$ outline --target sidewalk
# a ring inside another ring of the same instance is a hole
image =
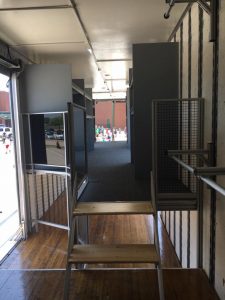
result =
[[[6,254],[5,251],[8,252],[9,248],[14,241],[7,242],[10,237],[17,231],[19,226],[18,203],[16,177],[15,160],[14,156],[13,141],[10,147],[11,151],[12,152],[6,153],[5,145],[0,140],[0,189],[1,193],[0,202],[0,211],[3,213],[0,213],[0,260]]]

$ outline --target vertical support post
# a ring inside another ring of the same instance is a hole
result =
[[[187,268],[190,268],[190,210],[188,210],[187,217],[187,228],[188,226],[187,231]]]
[[[218,68],[219,60],[219,0],[211,0],[211,41],[213,41],[213,73],[212,96],[212,141],[213,145],[212,162],[213,162],[212,166],[216,166],[217,162],[217,143],[218,119],[217,121],[218,115],[218,89],[219,67]],[[210,269],[209,276],[210,282],[214,287],[215,281],[215,258],[216,236],[216,199],[217,201],[216,191],[213,189],[211,189],[210,217]],[[212,178],[215,180],[216,182],[216,178]]]
[[[24,147],[21,142],[23,138],[22,125],[20,105],[19,89],[18,74],[13,72],[10,78],[10,101],[11,109],[13,117],[13,131],[15,135],[15,152],[16,168],[17,182],[18,206],[19,216],[20,222],[23,226],[23,233],[22,231],[23,238],[26,238],[28,230],[32,228],[32,221],[29,217],[29,212],[30,208],[26,191],[25,180],[25,176],[26,172],[25,167]]]
[[[171,211],[169,211],[169,236],[171,240]]]
[[[210,42],[215,42],[217,39],[217,24],[218,20],[217,16],[218,4],[218,0],[210,0],[210,7],[211,11],[210,16]]]
[[[197,244],[198,242],[197,251],[197,264],[198,268],[202,268],[203,264],[203,185],[199,179],[197,183],[198,206],[198,239]],[[198,50],[198,98],[202,98],[202,85],[203,79],[202,75],[203,71],[203,25],[204,27],[203,20],[203,11],[202,7],[199,6],[199,29]],[[199,125],[200,129],[199,146],[203,146],[204,140],[204,127],[201,121]],[[200,109],[199,120],[204,120],[204,114],[202,102],[201,100],[200,105]],[[198,165],[200,165],[200,161],[198,158]]]
[[[156,205],[155,200],[155,184],[153,176],[153,174],[151,171],[151,194],[152,202],[154,213],[153,220],[154,218],[154,236],[156,248],[159,258],[159,262],[157,266],[158,283],[159,289],[159,296],[160,300],[164,300],[165,298],[164,294],[163,275],[161,267],[160,248],[159,244],[158,229],[158,214]]]
[[[35,173],[33,171],[32,173],[34,180],[35,197],[36,205],[36,221],[35,225],[37,233],[38,231],[38,222],[37,222],[39,219],[39,208],[38,204],[37,189],[37,178]]]
[[[54,203],[55,199],[54,184],[54,175],[52,174],[51,178],[52,176],[52,203]],[[54,223],[56,219],[55,214],[55,205],[51,206],[54,208],[53,215],[53,221]]]
[[[40,175],[41,183],[41,194],[42,208],[43,216],[43,220],[45,220],[45,203],[44,194],[43,179],[43,175]]]
[[[115,124],[115,101],[112,101],[112,130],[114,128]]]
[[[176,211],[174,211],[173,227],[174,235],[174,248],[176,252]]]
[[[179,235],[180,241],[180,261],[182,267],[182,251],[183,247],[182,240],[182,211],[180,211],[180,220],[179,233],[180,237]]]
[[[50,205],[51,207],[50,202],[50,198],[49,183],[49,176],[50,175],[46,174],[46,178],[47,190],[47,198],[48,202],[47,200],[48,206],[49,215],[48,218],[49,216],[49,221],[51,221],[51,212]]]

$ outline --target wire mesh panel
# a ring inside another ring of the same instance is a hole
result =
[[[67,226],[68,222],[67,217],[67,210],[66,187],[66,180],[65,176],[61,175],[51,174],[37,174],[27,173],[27,182],[29,202],[31,226],[33,227],[37,221],[47,222],[50,224],[56,224],[60,225]]]
[[[203,99],[177,99],[173,100],[153,100],[153,171],[156,183],[156,193],[158,208],[167,210],[176,209],[197,209],[197,178],[182,168],[166,154],[168,150],[194,150],[202,148],[202,128]],[[196,168],[198,163],[196,156],[192,155],[183,154],[179,156],[183,161]]]

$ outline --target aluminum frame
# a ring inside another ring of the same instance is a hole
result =
[[[12,111],[13,121],[13,130],[15,134],[15,153],[17,184],[18,207],[19,219],[23,227],[22,237],[25,239],[27,237],[28,227],[28,206],[26,202],[26,198],[25,177],[24,164],[23,145],[21,142],[22,133],[21,130],[20,107],[19,102],[20,104],[19,95],[19,89],[17,75],[16,73],[12,73],[10,83],[10,98]]]
[[[70,213],[70,207],[69,190],[68,192],[69,187],[70,173],[69,174],[70,169],[68,166],[68,160],[66,141],[65,143],[65,165],[63,166],[50,165],[40,164],[34,164],[33,160],[32,147],[31,133],[30,118],[31,115],[50,114],[63,114],[64,129],[65,139],[67,142],[67,136],[66,123],[65,125],[67,111],[59,111],[55,112],[49,112],[27,113],[22,113],[22,116],[27,116],[28,118],[29,145],[29,150],[31,158],[31,163],[26,165],[27,170],[26,171],[27,174],[31,174],[34,188],[34,198],[36,210],[35,211],[35,217],[30,219],[29,227],[31,232],[33,225],[33,221],[35,224],[35,228],[38,233],[38,224],[41,224],[54,227],[63,229],[68,230],[70,223],[69,217]],[[67,205],[67,219],[68,227],[61,224],[50,222],[43,221],[39,219],[38,203],[37,194],[37,188],[36,175],[41,175],[44,174],[51,174],[64,176],[65,178],[66,201]],[[27,195],[28,204],[30,200]],[[31,214],[31,207],[30,209],[30,216]]]

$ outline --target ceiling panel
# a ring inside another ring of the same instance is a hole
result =
[[[124,59],[132,59],[132,44],[137,43],[160,42],[165,42],[168,38],[186,6],[186,4],[175,5],[172,12],[169,20],[165,20],[163,16],[168,7],[164,0],[122,0],[124,1],[116,0],[112,1],[106,0],[77,0],[76,2],[82,19],[86,28],[93,46],[94,51],[105,79],[107,79],[106,74],[109,74],[113,78],[127,78],[125,83],[107,83],[111,91],[118,89],[126,90],[126,83],[128,80],[128,74],[129,70],[132,66],[132,61],[121,61]],[[116,62],[111,60],[121,60]]]
[[[132,61],[109,61],[105,62],[99,62],[99,64],[103,72],[103,74],[108,75],[110,75],[111,78],[119,78],[117,79],[123,78],[127,78],[128,74],[128,70],[132,67]]]
[[[59,10],[42,10],[28,11],[6,12],[0,12],[0,22],[1,34],[9,36],[11,41],[13,41],[13,45],[23,44],[24,45],[29,44],[51,43],[74,42],[81,42],[86,40],[79,23],[72,9],[63,9]]]
[[[48,55],[48,59],[51,59],[51,56],[55,56],[57,55],[62,56],[78,54],[82,54],[87,56],[91,56],[89,52],[88,51],[88,46],[86,42],[68,42],[66,43],[52,43],[34,44],[17,46],[13,46],[14,49],[16,49],[21,52],[34,53],[39,53],[37,54],[44,56],[42,57],[47,57]]]
[[[108,42],[107,44],[101,43],[93,43],[93,46],[95,54],[98,59],[98,60],[117,59],[132,59],[132,47],[128,45],[116,45],[113,43],[109,44]]]
[[[146,42],[165,41],[170,33],[172,29],[177,22],[186,5],[187,4],[176,4],[173,9],[170,19],[165,20],[163,16],[168,7],[164,0],[138,0],[140,1],[132,0],[116,0],[112,1],[106,0],[78,0],[77,2],[80,12],[90,36],[92,42],[108,45],[114,44],[114,47],[122,43],[127,44]],[[97,44],[94,45],[98,48]]]
[[[112,80],[111,83],[113,92],[114,91],[126,91],[127,86],[126,81],[127,80]]]
[[[19,52],[27,56],[36,62],[47,63],[68,63],[72,65],[73,78],[85,78],[87,88],[92,86],[95,92],[106,92],[108,88],[112,95],[111,97],[122,97],[112,91],[126,90],[128,79],[128,72],[132,65],[132,44],[137,43],[160,42],[167,41],[168,38],[186,6],[185,4],[176,4],[171,13],[171,17],[167,20],[163,19],[163,14],[168,8],[164,0],[116,0],[112,1],[106,0],[75,0],[82,20],[89,36],[95,55],[98,61],[98,68],[93,57],[88,51],[89,46],[78,19],[72,8],[62,9],[27,10],[0,12],[0,38],[7,42]],[[0,0],[0,8],[61,5],[71,5],[70,0]],[[106,79],[116,79],[118,80],[112,81]],[[118,79],[125,79],[120,82]]]
[[[45,6],[66,5],[68,5],[70,1],[66,0],[0,0],[0,8],[13,8],[26,7]]]

